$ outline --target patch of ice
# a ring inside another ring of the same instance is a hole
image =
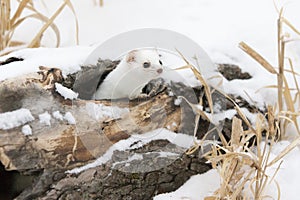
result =
[[[0,114],[0,129],[6,130],[14,128],[25,124],[29,122],[34,120],[34,118],[31,113],[30,110],[23,108],[13,111]]]

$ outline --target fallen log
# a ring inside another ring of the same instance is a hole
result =
[[[125,100],[111,101],[103,100],[99,101],[75,99],[66,99],[49,86],[55,78],[50,81],[46,76],[42,78],[48,82],[45,86],[34,73],[25,76],[7,80],[0,82],[0,114],[3,119],[8,116],[7,113],[18,111],[22,114],[23,109],[29,112],[29,120],[21,120],[16,124],[6,125],[10,128],[0,128],[0,160],[7,171],[17,171],[34,178],[34,182],[19,194],[18,199],[148,199],[156,194],[175,190],[179,187],[192,175],[202,173],[211,168],[202,157],[199,150],[190,155],[185,154],[186,148],[173,143],[166,139],[153,139],[144,144],[137,139],[127,141],[130,148],[111,151],[111,155],[107,161],[75,173],[65,173],[73,169],[90,164],[105,156],[114,144],[159,129],[176,137],[181,133],[193,136],[195,124],[195,114],[187,102],[178,102],[178,96],[185,96],[190,102],[195,104],[199,102],[198,97],[203,93],[202,88],[190,88],[178,83],[172,83],[169,89],[162,92],[151,98],[147,99],[129,101]],[[196,136],[200,139],[214,125],[200,118]],[[219,98],[221,94],[216,94],[217,100],[233,108],[225,97]],[[226,136],[230,137],[230,130]],[[245,106],[251,107],[246,102]]]

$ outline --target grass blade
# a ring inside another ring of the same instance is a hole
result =
[[[30,48],[31,48],[35,47],[40,46],[40,42],[43,34],[54,21],[55,19],[61,12],[67,4],[67,3],[65,0],[64,2],[56,11],[46,23],[40,30],[28,46]]]
[[[277,74],[277,72],[271,64],[259,54],[253,49],[245,43],[244,42],[240,42],[239,45],[240,48],[255,60],[260,64],[268,71],[273,74]]]
[[[300,137],[299,137],[295,140],[289,145],[278,155],[269,163],[267,165],[268,167],[273,165],[281,159],[292,150],[300,144]]]

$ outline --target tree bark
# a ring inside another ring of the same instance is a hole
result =
[[[159,128],[167,128],[176,132],[185,127],[181,124],[182,112],[180,106],[174,105],[174,99],[165,92],[159,94],[154,98],[146,100],[129,102],[125,100],[114,102],[106,101],[72,100],[66,100],[53,90],[46,90],[42,84],[32,81],[32,75],[7,80],[0,83],[0,107],[2,113],[24,108],[29,109],[35,120],[28,123],[32,129],[33,134],[28,136],[22,135],[21,126],[6,130],[0,130],[0,160],[7,171],[16,170],[27,175],[35,175],[35,181],[30,187],[23,191],[17,199],[53,198],[64,199],[73,198],[95,199],[99,198],[104,199],[147,199],[158,193],[171,191],[179,187],[193,174],[202,173],[210,168],[203,159],[199,159],[196,154],[190,157],[184,154],[185,150],[165,140],[157,140],[131,151],[114,151],[112,161],[77,175],[65,174],[65,171],[84,165],[93,161],[104,154],[113,144],[121,140],[129,138],[133,134],[141,134]],[[94,119],[87,113],[87,106],[91,104],[95,105],[99,104],[130,108],[130,112],[116,119],[112,118]],[[143,153],[144,159],[137,164],[133,162],[132,166],[146,168],[151,164],[154,168],[144,171],[137,171],[133,173],[125,170],[126,166],[121,164],[115,167],[114,160],[119,162],[131,156],[136,152]],[[63,114],[67,112],[72,113],[76,120],[76,125],[70,124],[65,121],[58,120],[52,117],[50,126],[39,122],[39,115],[47,111],[51,115],[55,110]],[[164,147],[172,148],[165,151],[173,152],[175,148],[179,156],[172,158],[160,157],[156,151]],[[153,155],[146,154],[153,151]],[[155,165],[161,166],[155,169]]]
[[[35,119],[27,124],[31,127],[33,134],[25,136],[22,132],[22,125],[8,130],[0,130],[0,160],[7,171],[15,170],[34,178],[34,182],[17,197],[17,199],[150,199],[156,194],[173,191],[179,187],[192,175],[206,172],[210,167],[202,157],[200,152],[196,151],[191,155],[185,155],[185,149],[162,139],[154,140],[146,144],[138,145],[136,141],[130,145],[138,147],[120,151],[116,150],[112,152],[112,158],[106,163],[84,171],[78,174],[72,174],[64,173],[68,170],[88,164],[103,156],[112,145],[122,140],[130,138],[134,134],[142,134],[160,128],[165,128],[176,133],[181,132],[193,136],[195,124],[195,115],[191,107],[185,102],[181,102],[180,106],[174,101],[179,96],[184,96],[192,103],[198,103],[198,97],[203,93],[202,89],[189,88],[181,84],[171,83],[172,94],[166,90],[152,98],[148,99],[129,101],[124,100],[114,101],[67,100],[38,81],[38,77],[34,73],[0,82],[0,114],[23,108],[29,109]],[[109,116],[97,118],[87,111],[92,107],[99,105],[115,106],[130,110],[118,117]],[[65,119],[57,119],[52,116],[56,110],[63,114],[70,112],[76,120],[76,124],[72,124]],[[197,137],[202,138],[212,124],[200,118]],[[38,115],[49,112],[52,117],[49,125],[41,123]],[[220,94],[216,94],[217,101],[224,103],[229,108],[233,108],[233,104],[225,98],[218,99]],[[230,139],[231,122],[226,124],[224,134]],[[246,107],[253,109],[246,101],[240,101]],[[170,156],[161,156],[162,152],[166,153]],[[129,159],[139,155],[139,159]]]

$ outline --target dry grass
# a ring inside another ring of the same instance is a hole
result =
[[[280,167],[281,161],[278,165],[274,174],[268,174],[267,169],[277,163],[287,154],[300,143],[300,136],[295,140],[278,155],[271,160],[270,155],[273,146],[276,141],[276,134],[278,127],[274,118],[274,111],[272,107],[269,107],[268,112],[268,120],[261,114],[257,114],[256,126],[252,128],[256,131],[254,133],[251,129],[247,130],[243,130],[241,120],[237,118],[233,118],[232,129],[232,139],[228,142],[220,137],[223,145],[214,144],[211,151],[205,155],[205,156],[212,165],[219,173],[221,178],[221,184],[219,189],[213,195],[206,198],[206,200],[226,199],[230,200],[241,199],[259,199],[271,198],[265,194],[267,187],[272,184],[275,184],[277,188],[277,199],[280,199],[280,185],[276,182],[275,177]],[[257,146],[251,145],[253,138]]]
[[[221,178],[221,184],[219,189],[213,195],[206,198],[207,199],[263,199],[265,187],[268,185],[271,178],[267,175],[266,170],[268,166],[270,152],[272,145],[269,147],[267,142],[273,143],[275,138],[265,139],[269,137],[262,137],[262,132],[266,130],[266,119],[260,114],[257,115],[257,122],[254,133],[251,129],[247,130],[243,130],[242,125],[242,120],[235,117],[233,118],[232,127],[232,137],[230,141],[222,140],[222,145],[213,145],[211,152],[204,156],[209,160],[213,167],[218,170]],[[266,140],[263,146],[254,147],[251,142],[254,138],[258,145],[264,140]],[[267,136],[269,136],[272,129],[271,126],[267,132]],[[245,191],[251,191],[250,193],[246,193]]]
[[[102,0],[98,0],[100,6],[102,7],[104,5],[104,1]],[[97,5],[97,3],[98,5],[97,0],[94,0],[94,4]]]
[[[270,73],[276,75],[277,79],[277,85],[269,86],[277,89],[278,97],[278,105],[272,106],[268,106],[267,114],[257,113],[257,118],[255,126],[251,124],[241,110],[238,105],[225,94],[226,98],[232,101],[238,114],[240,119],[234,117],[232,124],[232,133],[230,141],[226,141],[221,132],[219,132],[220,139],[222,144],[212,141],[207,144],[211,144],[211,151],[203,156],[211,163],[213,168],[217,170],[220,176],[221,182],[219,189],[212,195],[205,198],[207,200],[217,200],[256,199],[256,200],[273,198],[266,195],[266,190],[270,184],[276,185],[277,189],[277,199],[280,199],[280,184],[276,182],[275,177],[280,168],[281,164],[280,160],[296,147],[300,144],[300,133],[297,118],[300,118],[300,95],[299,84],[297,80],[298,73],[295,72],[292,60],[285,57],[285,50],[286,43],[291,41],[286,38],[289,34],[283,34],[283,26],[287,26],[291,30],[300,35],[300,33],[288,20],[284,18],[282,8],[279,12],[278,25],[278,67],[274,67],[262,56],[244,42],[240,42],[240,48],[254,59]],[[273,159],[270,158],[271,152],[274,145],[279,139],[283,139],[287,135],[286,131],[289,124],[293,124],[299,135],[295,140]],[[178,69],[191,69],[194,73],[195,77],[201,82],[205,89],[205,95],[210,97],[211,91],[200,73],[186,60],[187,65]],[[185,99],[192,108],[196,115],[196,123],[194,131],[194,135],[196,135],[198,121],[200,117],[209,120],[209,117],[201,109],[201,100],[199,105],[192,104]],[[201,141],[195,142],[195,145],[186,153],[190,154],[194,152],[204,144],[206,136],[211,133],[207,133]],[[285,73],[291,73],[294,81],[295,88],[290,88]],[[277,164],[274,174],[268,174],[268,168]],[[243,130],[242,121],[248,126],[248,130]],[[286,64],[290,65],[290,70],[286,69]],[[209,102],[211,108],[213,102]]]
[[[213,131],[218,131],[217,127],[211,130],[199,141],[201,142],[195,140],[195,145],[187,151],[187,155],[193,153],[204,144],[211,144],[212,150],[204,155],[204,156],[211,164],[213,168],[218,170],[221,178],[221,186],[213,195],[206,198],[206,200],[227,199],[233,200],[238,199],[262,199],[266,197],[264,193],[267,185],[273,182],[277,185],[278,191],[278,198],[280,198],[280,189],[275,180],[266,173],[268,167],[273,165],[291,150],[300,142],[300,138],[293,144],[292,144],[273,160],[269,160],[272,146],[277,137],[278,127],[274,114],[274,109],[270,105],[268,108],[268,120],[263,114],[259,113],[257,115],[257,122],[254,128],[236,103],[226,95],[224,94],[235,106],[235,108],[241,119],[234,117],[232,124],[232,132],[231,139],[228,143],[220,131],[219,134],[221,141],[221,145],[217,142],[208,142],[204,139]],[[196,137],[198,121],[200,117],[212,123],[207,113],[202,110],[202,103],[200,99],[199,104],[193,104],[183,97],[180,97],[183,99],[190,105],[196,115],[195,122],[194,136]],[[207,84],[199,72],[190,64],[186,61],[187,65],[177,69],[191,69],[196,77],[207,90],[205,94],[211,98],[211,92]],[[242,121],[250,128],[247,130],[243,130]],[[263,144],[263,146],[256,146],[253,144]],[[250,193],[246,193],[245,191],[251,191]]]
[[[34,47],[38,47],[41,45],[41,41],[46,30],[50,28],[55,32],[57,41],[56,44],[57,48],[60,44],[60,33],[58,28],[55,24],[54,21],[61,12],[67,7],[72,11],[75,17],[76,23],[76,41],[78,44],[78,23],[74,8],[70,0],[62,0],[62,3],[52,16],[49,18],[44,15],[34,8],[34,4],[32,0],[18,0],[18,6],[15,12],[11,13],[11,0],[0,0],[1,4],[0,13],[0,56],[3,49],[10,47],[22,48],[23,46],[31,48]],[[44,23],[38,32],[32,39],[30,43],[25,44],[21,41],[14,41],[13,38],[15,31],[22,23],[29,19],[37,19]],[[23,16],[25,10],[30,11],[30,14]],[[8,51],[4,53],[9,53]]]
[[[277,35],[278,55],[278,67],[274,67],[265,59],[258,53],[253,49],[243,42],[239,44],[240,48],[244,51],[265,68],[269,72],[277,76],[277,86],[266,86],[269,87],[273,87],[277,88],[278,99],[277,104],[277,118],[279,122],[279,133],[282,139],[286,134],[286,127],[291,123],[294,125],[299,135],[300,135],[300,131],[299,126],[297,119],[300,115],[299,116],[299,111],[296,110],[300,108],[300,95],[299,84],[296,77],[300,75],[294,71],[294,67],[291,59],[285,57],[285,51],[287,42],[292,42],[288,38],[289,34],[284,33],[283,30],[284,26],[286,26],[300,36],[300,32],[283,16],[283,9],[280,9],[279,13],[279,17],[277,21],[278,31]],[[296,88],[290,88],[288,82],[286,78],[285,72],[291,73],[293,76],[293,80]],[[286,59],[291,69],[286,71]]]
[[[207,113],[202,110],[203,106],[202,103],[202,98],[199,97],[199,103],[197,104],[193,104],[188,101],[185,97],[181,96],[177,97],[183,99],[189,104],[189,105],[192,109],[195,115],[195,119],[194,136],[194,146],[186,153],[191,154],[195,151],[200,147],[201,147],[207,135],[209,135],[213,130],[214,132],[215,128],[211,130],[207,133],[206,134],[203,139],[200,143],[196,141],[196,136],[198,128],[200,117],[203,119],[208,121],[212,123],[212,121],[210,117]],[[204,88],[204,92],[212,115],[213,113],[213,106],[212,93],[210,87],[205,80],[200,72],[191,64],[189,62],[180,51],[177,50],[178,53],[185,62],[186,64],[185,66],[177,68],[176,70],[190,69],[193,73],[197,80],[201,83]]]

